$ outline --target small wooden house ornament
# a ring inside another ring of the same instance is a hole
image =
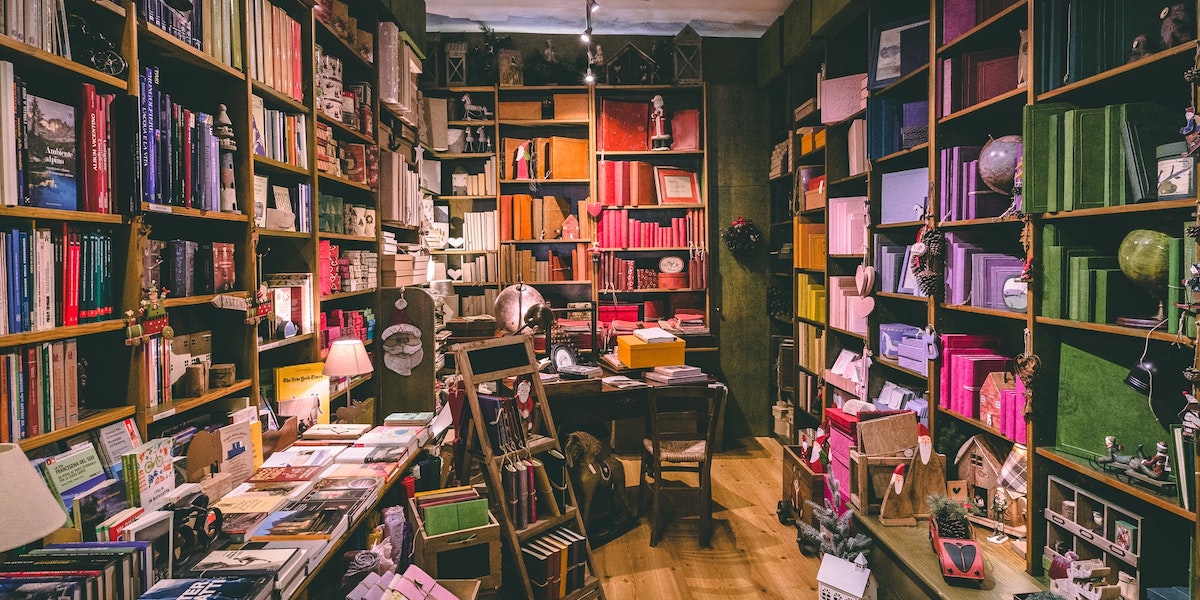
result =
[[[446,65],[445,70],[447,86],[465,86],[467,81],[467,65],[466,61],[467,51],[467,42],[448,42],[445,46],[445,57]]]
[[[1015,390],[1015,377],[1009,372],[995,372],[987,375],[980,391],[980,401],[979,418],[985,424],[994,428],[1000,428],[1000,420],[1002,412],[1002,406],[1001,402],[1002,392],[1009,390]]]
[[[863,555],[859,554],[854,561],[848,561],[832,554],[825,554],[822,558],[821,564],[817,575],[819,600],[875,600],[877,596],[877,585]]]
[[[605,67],[607,82],[612,85],[625,85],[654,84],[656,63],[650,55],[636,47],[633,43],[628,43],[611,58],[606,60]]]
[[[999,457],[1007,455],[990,440],[982,435],[975,435],[965,442],[956,455],[954,461],[957,478],[966,482],[967,496],[976,507],[982,507],[985,511],[990,510],[997,487],[1001,485],[1001,471],[1004,461]]]
[[[701,50],[702,38],[690,25],[686,25],[673,39],[674,78],[676,84],[696,84],[702,82],[702,55]]]
[[[569,240],[579,239],[580,231],[580,225],[578,220],[575,215],[570,215],[563,221],[562,228],[562,239]]]

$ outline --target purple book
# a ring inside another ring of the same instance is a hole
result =
[[[922,100],[920,101],[904,103],[902,107],[902,116],[901,127],[907,127],[928,126],[928,100]]]
[[[942,23],[942,45],[952,42],[977,24],[976,7],[976,0],[945,0],[943,4]]]
[[[951,159],[949,167],[950,179],[949,183],[950,189],[950,216],[948,220],[961,220],[965,218],[962,212],[962,167],[966,161],[977,160],[981,146],[959,146],[951,149]]]
[[[948,258],[946,265],[945,281],[946,289],[945,297],[948,304],[964,304],[968,297],[971,280],[971,256],[982,251],[978,245],[963,239],[962,235],[951,231],[947,236]]]
[[[951,189],[949,184],[950,178],[950,163],[952,150],[948,148],[939,151],[940,162],[939,175],[939,221],[945,221],[950,220],[950,209]]]

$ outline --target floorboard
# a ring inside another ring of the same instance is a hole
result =
[[[656,600],[698,600],[739,598],[772,600],[817,598],[816,577],[819,560],[802,556],[796,547],[796,528],[780,524],[774,511],[781,494],[781,445],[771,437],[745,439],[738,445],[730,445],[715,458],[713,467],[714,529],[711,549],[701,549],[698,542],[698,521],[694,514],[695,500],[683,496],[667,501],[668,520],[659,546],[649,547],[649,525],[646,516],[630,531],[599,548],[594,553],[607,598],[617,600],[640,598]],[[637,460],[623,457],[628,483],[637,486]],[[636,500],[636,487],[630,488],[629,499]],[[683,481],[695,485],[695,478]]]

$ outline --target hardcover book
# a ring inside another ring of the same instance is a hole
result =
[[[323,374],[324,362],[316,362],[275,368],[275,391],[278,404],[278,413],[280,417],[296,416],[304,428],[320,424],[328,424],[330,419],[330,398],[329,377]]]
[[[615,151],[647,151],[649,144],[649,103],[614,100],[605,98],[601,102],[601,113],[597,144],[598,150]]]
[[[264,600],[270,597],[273,590],[270,579],[266,577],[237,577],[235,578],[213,578],[167,579],[159,582],[141,596],[138,600]]]
[[[26,147],[28,158],[28,170],[26,180],[31,204],[36,207],[69,210],[78,210],[77,171],[77,150],[75,108],[30,94],[26,102]]]
[[[175,488],[175,478],[172,466],[171,441],[168,437],[150,441],[122,456],[128,494],[131,502],[148,510],[154,510],[163,505],[166,496]]]

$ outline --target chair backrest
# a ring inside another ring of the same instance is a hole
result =
[[[707,441],[705,460],[709,459],[716,444],[717,428],[727,395],[726,385],[718,383],[705,386],[663,386],[653,388],[649,394],[648,426],[654,454],[659,455],[661,441]]]

